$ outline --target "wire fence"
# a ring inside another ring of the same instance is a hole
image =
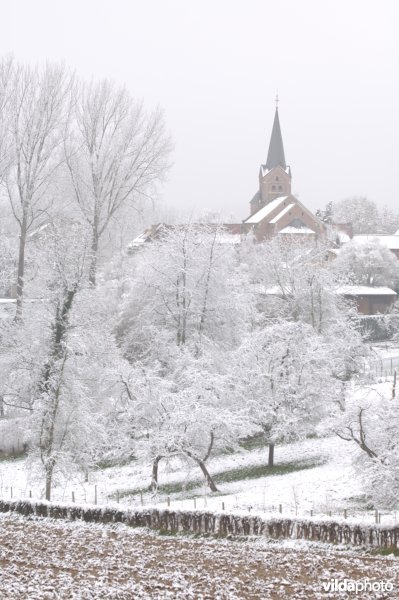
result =
[[[355,521],[365,525],[371,524],[398,525],[398,512],[375,509],[363,510],[354,506],[332,505],[321,506],[316,504],[312,507],[303,505],[299,502],[282,500],[278,503],[268,504],[264,495],[250,504],[244,502],[238,497],[205,495],[188,498],[179,498],[163,495],[156,495],[143,492],[126,496],[124,491],[114,490],[111,494],[106,488],[96,484],[84,487],[69,488],[65,493],[56,492],[54,502],[63,502],[81,505],[113,506],[117,504],[133,509],[149,508],[170,509],[176,511],[192,511],[203,510],[215,512],[258,514],[270,518],[277,517],[334,520],[346,520]],[[7,486],[0,486],[0,500],[29,500],[41,502],[44,498],[43,491],[33,488],[23,488]]]

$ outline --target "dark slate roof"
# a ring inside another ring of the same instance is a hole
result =
[[[261,198],[260,191],[258,190],[253,197],[250,202],[252,203],[253,202],[259,203],[259,202]]]
[[[269,170],[277,166],[281,166],[284,169],[286,169],[286,165],[283,144],[281,130],[280,126],[278,113],[278,109],[276,108],[272,132],[269,147],[267,159],[266,164],[266,169]]]

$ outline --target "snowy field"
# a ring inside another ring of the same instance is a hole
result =
[[[112,526],[30,519],[7,515],[0,515],[0,598],[6,600],[104,600],[166,599],[183,600],[276,600],[282,598],[301,600],[320,599],[333,596],[324,592],[323,585],[335,578],[359,581],[366,576],[372,582],[386,581],[394,588],[389,595],[363,591],[355,596],[360,600],[395,599],[399,583],[399,561],[391,556],[385,557],[362,554],[344,549],[301,542],[271,542],[263,539],[231,540],[201,539],[178,536],[162,536],[143,530],[134,530],[122,525]],[[339,598],[354,598],[354,593],[339,593]]]
[[[88,483],[81,479],[61,484],[54,488],[53,500],[68,502],[74,500],[80,503],[93,503],[96,495],[99,504],[120,502],[124,506],[168,506],[177,509],[207,508],[216,510],[258,512],[265,515],[278,513],[281,507],[283,514],[302,517],[341,517],[346,508],[348,519],[369,523],[374,523],[374,511],[367,510],[359,481],[352,465],[351,454],[354,446],[335,437],[320,439],[311,439],[283,446],[277,446],[275,452],[275,465],[287,473],[266,476],[267,447],[216,457],[208,463],[208,468],[217,481],[218,492],[212,494],[203,482],[199,469],[176,460],[160,464],[159,478],[160,490],[156,496],[148,491],[151,468],[150,464],[144,465],[134,461],[125,466],[104,469],[90,473]],[[33,477],[24,459],[0,462],[0,498],[11,498],[43,498],[44,491]],[[382,513],[381,524],[396,524],[396,513]],[[231,481],[233,475],[247,478]]]

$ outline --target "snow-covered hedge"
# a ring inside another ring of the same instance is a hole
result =
[[[225,536],[230,535],[252,535],[278,539],[301,539],[331,543],[339,543],[386,548],[399,548],[399,526],[387,527],[379,525],[365,526],[329,520],[319,521],[281,518],[265,519],[257,515],[246,515],[200,511],[178,511],[167,509],[162,510],[158,509],[122,510],[116,507],[100,507],[93,505],[82,506],[71,504],[56,504],[43,501],[37,502],[24,500],[14,501],[0,500],[0,512],[16,512],[25,516],[47,517],[56,519],[79,520],[104,524],[115,523],[122,523],[132,527],[142,527],[171,532],[184,532]]]

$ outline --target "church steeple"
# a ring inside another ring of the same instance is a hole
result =
[[[275,167],[280,166],[285,170],[287,166],[285,160],[284,150],[282,137],[279,119],[278,108],[277,104],[278,100],[276,98],[276,107],[274,120],[266,164],[266,169],[270,170]]]
[[[278,197],[289,196],[291,193],[291,170],[286,164],[278,111],[278,97],[276,97],[276,107],[272,131],[266,164],[260,165],[259,180],[259,190],[250,201],[251,215],[270,202]]]

